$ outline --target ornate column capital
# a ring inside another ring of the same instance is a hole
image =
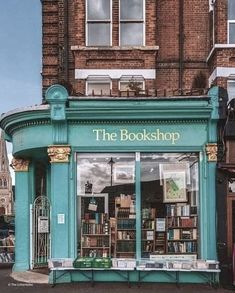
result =
[[[30,161],[26,159],[22,158],[13,158],[11,163],[11,167],[13,168],[15,172],[28,172],[29,166]]]
[[[60,163],[69,162],[69,156],[71,152],[71,149],[69,145],[54,145],[52,146],[48,146],[48,150],[47,151],[50,158],[50,162],[53,163]]]
[[[208,157],[208,161],[211,162],[215,162],[217,161],[217,157],[218,149],[217,143],[209,143],[207,144],[206,145],[206,153]]]

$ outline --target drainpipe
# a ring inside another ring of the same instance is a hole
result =
[[[179,0],[179,84],[178,84],[180,95],[183,95],[183,82],[184,60],[184,0]]]
[[[63,59],[64,65],[64,78],[66,82],[69,82],[69,65],[68,67],[69,61],[69,27],[68,29],[69,23],[69,16],[68,18],[69,10],[69,0],[64,0],[64,61]]]

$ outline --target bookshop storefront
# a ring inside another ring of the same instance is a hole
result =
[[[19,219],[18,226],[16,213],[16,238],[29,240],[22,242],[20,247],[16,245],[16,257],[15,270],[27,270],[30,266],[32,255],[32,242],[30,236],[30,229],[22,229],[30,226],[30,214],[29,209],[34,199],[35,162],[42,161],[47,164],[45,191],[51,205],[51,212],[49,221],[50,245],[49,265],[51,269],[50,282],[92,281],[165,282],[216,282],[218,270],[216,246],[215,170],[216,166],[216,129],[218,117],[218,88],[213,88],[207,96],[200,97],[113,99],[115,98],[79,98],[69,97],[62,86],[52,86],[47,93],[47,105],[21,112],[5,114],[1,120],[1,126],[12,141],[16,160],[23,160],[30,167],[18,173],[16,164],[16,180],[20,185],[16,190],[16,198],[22,203],[16,207]],[[35,139],[35,133],[40,134],[40,139]],[[26,252],[22,252],[22,244]]]

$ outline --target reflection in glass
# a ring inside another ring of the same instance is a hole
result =
[[[87,0],[87,19],[90,20],[109,20],[110,18],[110,0]]]
[[[234,44],[235,42],[235,23],[230,23],[229,26],[229,42],[230,44]]]
[[[105,46],[110,45],[110,24],[108,23],[88,23],[88,46]]]
[[[235,20],[235,1],[233,0],[228,0],[228,20]]]
[[[120,38],[121,44],[122,46],[129,45],[143,45],[143,23],[121,23],[120,27],[121,33],[121,40]]]
[[[120,0],[120,19],[123,20],[130,20],[143,19],[143,0]]]
[[[141,155],[141,191],[142,225],[142,257],[147,258],[155,254],[186,253],[198,254],[198,222],[197,218],[198,208],[198,155],[189,153],[179,154],[176,153],[168,154],[145,153]]]

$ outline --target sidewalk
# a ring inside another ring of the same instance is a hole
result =
[[[126,283],[96,283],[93,288],[90,283],[81,283],[59,284],[52,288],[48,283],[48,276],[39,272],[12,272],[10,267],[2,268],[0,266],[0,289],[1,293],[10,293],[14,292],[21,293],[42,293],[40,292],[48,293],[63,293],[67,291],[70,293],[79,293],[77,292],[86,293],[102,293],[104,292],[121,293],[125,292],[130,293],[157,293],[155,292],[164,293],[170,293],[175,292],[186,293],[190,292],[191,293],[204,293],[208,292],[223,293],[228,293],[232,291],[221,288],[215,289],[210,287],[210,286],[198,284],[183,284],[178,287],[173,284],[145,283],[138,287],[137,284],[131,284],[131,287],[129,288]]]

